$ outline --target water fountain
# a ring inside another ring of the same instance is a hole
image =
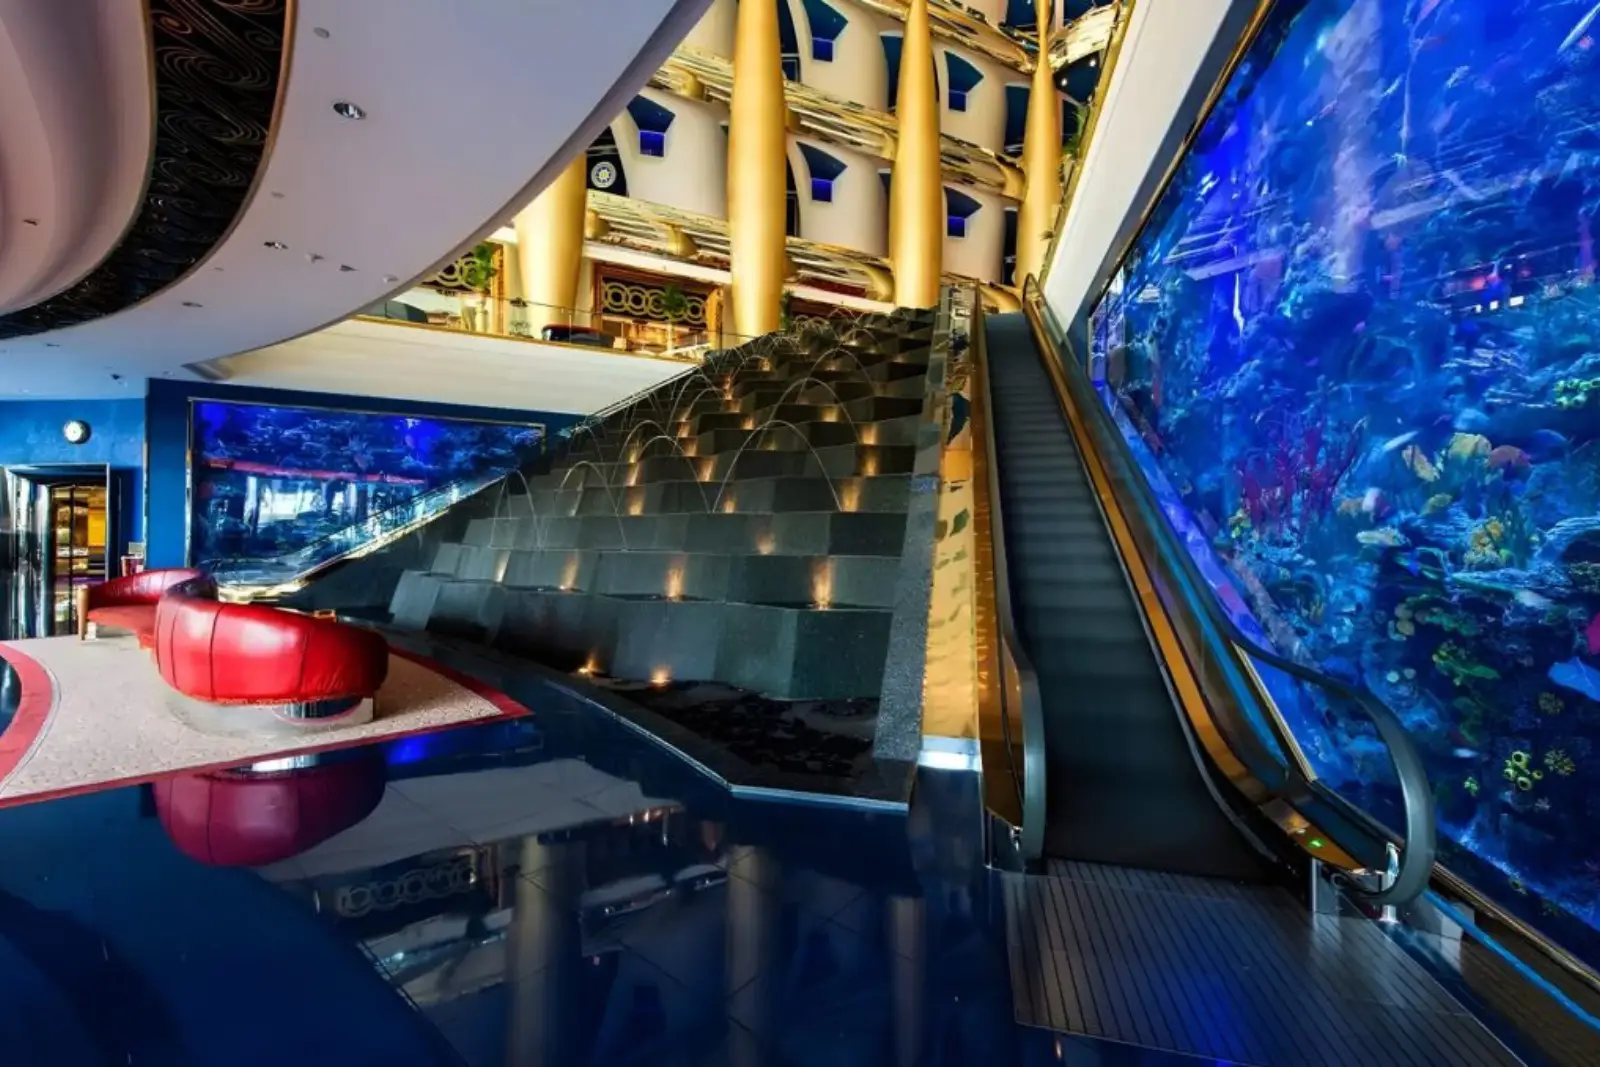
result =
[[[779,419],[770,419],[750,433],[736,451],[721,481],[718,494],[710,509],[714,512],[720,509],[729,484],[736,472],[739,461],[752,444],[761,439],[766,432],[775,427],[786,427],[796,433],[818,463],[819,475],[828,487],[839,511],[845,510],[832,479],[827,473],[820,455],[795,424]]]

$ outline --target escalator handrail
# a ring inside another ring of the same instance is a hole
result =
[[[294,550],[268,559],[283,562],[285,566],[293,566],[296,558],[312,560],[287,581],[300,580],[347,556],[349,552],[339,553],[327,559],[316,559],[313,549],[342,537],[354,527],[369,527],[381,535],[387,530],[386,518],[415,508],[432,498],[453,497],[458,500],[484,490],[509,477],[510,471],[504,468],[493,468],[439,486],[372,514],[362,521],[345,526]],[[226,580],[228,560],[212,564],[204,564],[205,568],[220,580]],[[420,520],[414,518],[400,524],[394,529],[402,529]],[[251,560],[250,564],[259,567],[263,561]]]
[[[1017,633],[1011,599],[1002,500],[996,480],[998,456],[990,391],[989,368],[981,295],[974,300],[969,342],[974,358],[973,386],[980,391],[975,406],[981,416],[986,479],[984,490],[988,503],[998,651],[1002,657],[996,679],[1002,708],[1001,723],[1007,758],[1017,791],[1021,815],[1017,845],[1021,859],[1032,862],[1041,855],[1047,814],[1043,708],[1037,674]],[[1016,677],[1024,759],[1022,768],[1015,765],[1015,745],[1011,727],[1011,691],[1004,658],[1008,657]]]
[[[1240,629],[1208,592],[1212,588],[1166,522],[1151,522],[1155,536],[1163,542],[1168,560],[1178,568],[1191,588],[1203,594],[1189,597],[1238,655],[1249,657],[1355,704],[1373,723],[1388,750],[1401,787],[1405,819],[1404,834],[1398,835],[1331,789],[1322,786],[1302,759],[1296,772],[1310,788],[1399,846],[1400,861],[1391,884],[1375,893],[1351,886],[1364,899],[1375,904],[1405,904],[1417,899],[1428,887],[1435,863],[1437,827],[1433,793],[1418,749],[1394,711],[1369,693],[1347,685],[1319,671],[1260,646]],[[1056,351],[1045,356],[1047,368],[1060,387],[1081,392],[1092,388],[1083,369],[1060,352],[1054,337],[1062,332],[1032,275],[1025,282],[1023,303],[1028,314],[1037,318],[1042,334]],[[1147,481],[1141,476],[1123,479],[1133,489],[1147,514],[1161,516],[1160,505]],[[1103,426],[1100,436],[1110,443],[1120,465],[1138,467],[1120,432]],[[1285,753],[1299,753],[1299,745],[1276,711],[1266,717]],[[1096,396],[1079,396],[1077,407],[1102,421],[1106,418]],[[1056,333],[1044,328],[1054,324]]]

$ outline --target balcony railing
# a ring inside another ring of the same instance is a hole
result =
[[[519,299],[418,287],[363,310],[357,317],[370,321],[383,321],[477,335],[593,348],[686,362],[696,362],[710,349],[731,346],[739,342],[727,332],[709,330],[703,322],[672,321],[661,318],[620,314],[603,308],[597,311],[557,307]]]

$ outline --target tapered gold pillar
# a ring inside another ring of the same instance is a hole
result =
[[[734,75],[730,109],[727,192],[732,277],[731,294],[732,330],[741,337],[728,339],[730,344],[779,329],[780,307],[786,269],[785,247],[787,128],[777,4],[768,0],[738,4],[734,52]]]
[[[1051,0],[1036,0],[1039,41],[1039,60],[1033,74],[1026,118],[1023,165],[1026,177],[1025,195],[1018,216],[1015,284],[1020,288],[1028,275],[1041,276],[1049,243],[1047,233],[1053,225],[1060,199],[1060,168],[1062,141],[1060,100],[1048,59],[1052,6]]]
[[[902,307],[926,308],[939,303],[946,212],[940,158],[940,115],[934,76],[934,58],[927,0],[909,0],[900,61],[897,100],[898,144],[891,175],[889,232],[890,253],[895,279],[895,303]]]
[[[545,325],[573,323],[582,264],[587,198],[587,160],[581,153],[533,202],[516,216],[514,223],[518,244],[518,258],[522,279],[522,296],[531,304],[526,312],[534,336],[538,336]]]

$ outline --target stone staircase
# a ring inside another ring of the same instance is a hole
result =
[[[434,549],[430,567],[402,573],[389,608],[395,625],[470,636],[556,666],[638,681],[716,681],[783,700],[875,698],[881,689],[933,329],[932,312],[899,312],[844,325],[842,332],[770,336],[710,358],[704,367],[576,430],[566,451],[466,504],[473,511]]]

